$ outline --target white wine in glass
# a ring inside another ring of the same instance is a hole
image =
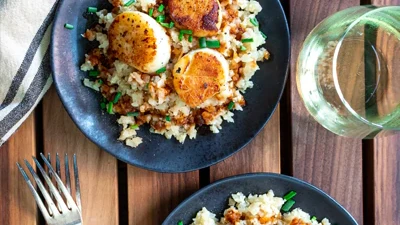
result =
[[[377,7],[373,6],[358,6],[341,11],[327,18],[314,29],[307,38],[300,53],[297,64],[297,87],[307,109],[316,120],[327,129],[339,135],[357,138],[372,138],[376,136],[395,132],[400,130],[400,6]]]

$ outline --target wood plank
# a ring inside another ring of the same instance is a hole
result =
[[[44,140],[44,153],[51,153],[53,162],[56,152],[63,156],[66,152],[71,156],[76,152],[78,161],[81,189],[84,224],[90,225],[105,224],[118,224],[118,195],[117,172],[117,160],[88,140],[78,129],[67,114],[60,101],[53,86],[45,96],[43,102],[43,118]]]
[[[291,77],[292,127],[293,171],[294,176],[311,183],[322,189],[334,198],[346,208],[355,218],[361,224],[363,224],[362,173],[362,143],[358,140],[349,139],[340,137],[326,130],[315,121],[310,115],[306,109],[297,91],[295,74],[297,58],[302,44],[309,32],[321,21],[328,16],[339,10],[360,4],[360,0],[336,0],[338,1],[324,0],[317,1],[311,0],[292,0],[290,3],[290,19],[292,40]]]
[[[31,114],[21,126],[0,149],[0,220],[0,224],[7,225],[16,224],[33,225],[37,225],[37,210],[36,203],[27,185],[19,171],[16,165],[18,161],[24,168],[27,173],[29,173],[23,162],[25,158],[33,165],[32,155],[36,155],[35,128],[35,121],[34,114]]]
[[[400,176],[399,178],[400,170],[400,134],[382,138],[378,138],[374,140],[374,180],[375,220],[375,224],[395,225],[400,224]],[[400,5],[400,0],[373,0],[372,3],[376,5]]]
[[[128,194],[129,204],[129,224],[134,225],[138,224],[143,225],[148,225],[161,224],[173,209],[181,202],[191,194],[198,190],[199,186],[199,176],[198,171],[179,174],[172,174],[158,173],[137,168],[132,166],[128,166]]]
[[[280,173],[280,131],[279,106],[265,127],[251,143],[233,156],[214,166],[210,167],[210,178],[211,182],[227,177],[240,174],[258,172],[269,172]]]

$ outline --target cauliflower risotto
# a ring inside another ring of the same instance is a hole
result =
[[[97,11],[98,23],[81,35],[89,41],[98,41],[98,47],[85,54],[85,60],[80,69],[88,72],[88,77],[83,80],[84,85],[101,93],[103,97],[100,107],[108,113],[119,115],[118,123],[123,127],[119,139],[129,146],[136,147],[142,143],[142,138],[137,135],[137,130],[144,124],[150,124],[150,132],[162,135],[169,139],[173,137],[183,144],[186,138],[196,139],[197,127],[205,125],[214,133],[219,133],[222,128],[222,121],[233,123],[233,111],[241,111],[246,104],[243,94],[249,88],[253,87],[252,77],[259,68],[257,62],[269,59],[269,52],[261,47],[265,42],[266,36],[260,30],[256,16],[263,9],[256,0],[207,0],[203,1],[173,0],[140,0],[125,2],[118,0],[109,0],[113,7],[111,11],[104,10]]]
[[[271,190],[265,194],[259,195],[250,195],[246,197],[243,193],[232,194],[229,200],[229,207],[225,210],[221,219],[217,220],[216,215],[204,208],[198,212],[191,225],[270,225],[330,225],[329,220],[325,218],[318,222],[317,218],[308,214],[299,208],[289,211],[290,207],[284,206],[292,199],[285,200],[285,198],[275,197],[274,192]],[[282,214],[281,211],[287,211]],[[287,209],[283,210],[286,207]]]

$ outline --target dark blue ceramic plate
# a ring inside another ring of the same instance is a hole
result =
[[[197,139],[193,140],[186,140],[184,146],[175,140],[167,140],[163,136],[151,134],[147,127],[143,127],[139,133],[145,142],[135,149],[127,147],[121,142],[117,141],[121,129],[116,122],[117,117],[102,113],[100,106],[101,95],[82,85],[82,80],[87,74],[79,70],[80,66],[84,61],[84,55],[91,47],[88,41],[80,37],[85,30],[88,22],[83,16],[88,6],[95,6],[100,9],[110,7],[107,0],[84,0],[76,1],[62,0],[55,18],[52,36],[51,55],[54,82],[59,95],[66,109],[74,122],[87,137],[101,148],[123,161],[142,168],[162,172],[181,172],[195,170],[209,166],[218,162],[237,152],[252,140],[267,122],[277,106],[285,85],[289,62],[289,34],[287,22],[282,8],[278,0],[264,0],[260,2],[264,9],[258,18],[262,30],[268,37],[266,47],[272,54],[272,60],[260,64],[261,70],[257,72],[253,79],[255,86],[244,95],[247,102],[243,112],[236,112],[234,117],[235,123],[224,123],[220,134],[213,134],[204,128],[205,132],[199,132]],[[66,22],[75,26],[74,30],[68,30],[63,27]]]
[[[322,191],[315,187],[305,182],[292,177],[279,174],[264,173],[248,174],[227,178],[214,183],[202,189],[191,196],[177,207],[167,218],[162,225],[176,225],[178,221],[182,220],[184,225],[190,224],[198,211],[205,207],[210,211],[216,214],[219,219],[228,205],[228,200],[231,194],[241,192],[247,196],[249,194],[261,194],[265,193],[269,190],[273,190],[276,196],[283,196],[288,192],[292,190],[296,191],[297,195],[293,199],[297,202],[292,209],[299,207],[311,215],[315,215],[318,219],[328,218],[332,224],[347,225],[357,225],[357,223],[351,215],[341,206],[337,202]]]

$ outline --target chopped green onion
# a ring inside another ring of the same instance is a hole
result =
[[[103,80],[99,79],[97,81],[101,86],[103,84]]]
[[[170,28],[170,24],[169,23],[165,23],[161,22],[160,23],[163,27]]]
[[[74,26],[70,24],[66,23],[64,25],[65,28],[70,30],[74,29]]]
[[[220,41],[218,40],[207,40],[206,43],[207,47],[210,48],[219,48],[220,46]]]
[[[264,33],[260,31],[261,34],[264,39],[267,39],[267,37]]]
[[[160,15],[156,17],[156,21],[160,23],[165,21],[165,15]]]
[[[199,42],[200,49],[201,48],[206,48],[207,46],[206,42],[206,38],[204,37],[200,37]]]
[[[185,34],[192,35],[193,33],[193,31],[191,30],[180,30],[180,33]]]
[[[154,12],[154,9],[152,7],[149,11],[149,16],[152,17]]]
[[[173,28],[174,26],[174,22],[171,21],[169,25],[169,28]]]
[[[260,26],[259,25],[259,23],[256,18],[250,18],[250,22],[256,27]]]
[[[242,45],[241,47],[240,45],[240,50],[242,51],[246,51],[248,49],[246,47]]]
[[[127,116],[134,117],[136,117],[140,115],[140,113],[138,112],[131,112],[127,113]]]
[[[182,33],[180,33],[179,36],[179,40],[182,41],[183,39],[184,34]]]
[[[117,104],[118,100],[120,99],[122,95],[121,92],[117,92],[113,100],[113,103],[116,104]]]
[[[317,220],[316,216],[312,216],[311,219],[311,221],[317,221]]]
[[[106,108],[106,104],[107,103],[103,102],[99,105],[102,107],[100,108],[104,110]]]
[[[281,209],[282,211],[286,212],[290,211],[290,210],[293,206],[295,203],[295,201],[291,199],[287,200],[284,204]]]
[[[163,4],[161,4],[158,9],[159,12],[163,12],[163,11],[165,7]]]
[[[228,110],[232,110],[235,104],[233,101],[231,101],[228,106]]]
[[[170,122],[171,120],[171,118],[168,114],[165,119],[166,121]]]
[[[297,195],[298,194],[294,191],[290,191],[290,192],[286,194],[283,198],[286,200],[292,199],[293,197]]]
[[[192,42],[193,40],[193,35],[190,35],[188,39],[189,42]]]
[[[247,39],[242,39],[241,42],[244,43],[249,43],[254,41],[253,38],[245,38]]]
[[[140,127],[136,124],[135,125],[131,125],[131,127],[130,128],[135,130],[136,129]]]
[[[109,114],[113,114],[113,102],[109,102],[107,106],[107,111]]]
[[[164,67],[160,68],[160,69],[156,71],[156,74],[160,74],[165,72],[166,71],[166,67]]]
[[[135,0],[131,0],[127,2],[123,5],[126,7],[127,7],[133,4],[134,2],[135,4]]]
[[[87,10],[88,13],[94,13],[98,11],[99,10],[95,7],[88,7]]]
[[[176,224],[179,225],[183,225],[183,221],[180,221]]]
[[[93,70],[89,71],[89,76],[93,77],[97,77],[100,73],[100,72],[96,70]]]

